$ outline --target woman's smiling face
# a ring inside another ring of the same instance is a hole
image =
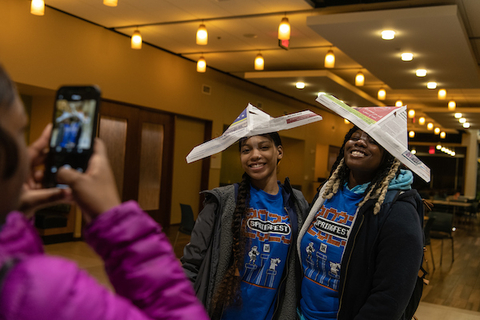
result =
[[[253,136],[241,142],[240,156],[242,167],[246,173],[250,176],[252,183],[258,187],[272,181],[276,184],[277,164],[279,160],[283,157],[283,150],[281,145],[277,147],[269,136]]]
[[[372,181],[383,160],[385,151],[378,143],[363,131],[359,129],[353,133],[349,140],[345,143],[344,152],[345,163],[350,170],[349,187],[350,187]]]

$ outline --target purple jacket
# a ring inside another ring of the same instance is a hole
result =
[[[191,283],[187,279],[172,249],[167,237],[156,222],[143,212],[135,202],[131,201],[123,204],[101,215],[86,229],[85,239],[105,261],[105,267],[116,294],[97,283],[94,279],[72,262],[61,258],[44,255],[41,241],[35,230],[22,214],[15,212],[8,215],[6,223],[0,233],[0,266],[9,258],[19,258],[19,262],[8,272],[0,289],[0,319],[72,320],[81,319],[95,320],[146,319],[190,319],[201,320],[208,319],[203,307],[195,296]]]

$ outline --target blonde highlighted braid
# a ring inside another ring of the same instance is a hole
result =
[[[384,151],[384,158],[377,171],[377,173],[365,191],[365,196],[358,206],[360,209],[369,199],[377,199],[374,208],[374,215],[378,214],[385,199],[389,183],[395,178],[399,171],[401,163],[398,160],[385,150]],[[327,182],[326,183],[324,192],[322,196],[325,199],[331,199],[337,192],[341,188],[348,182],[350,170],[346,165],[344,159],[344,148],[346,143],[351,137],[355,131],[360,130],[355,125],[346,135],[338,157],[332,167],[332,172]]]

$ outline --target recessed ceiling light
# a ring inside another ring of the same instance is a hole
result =
[[[305,87],[305,83],[303,82],[297,82],[296,84],[296,88],[299,89],[304,89]]]
[[[467,122],[463,124],[464,129],[465,128],[469,128],[470,127],[470,123]]]
[[[401,56],[402,61],[412,61],[413,59],[413,53],[402,53]]]
[[[463,124],[464,123],[466,122],[466,118],[461,118],[460,117],[459,122]]]
[[[380,33],[382,34],[382,39],[386,40],[390,40],[394,39],[395,35],[395,31],[391,30],[384,30]]]
[[[416,72],[416,76],[419,77],[425,77],[427,73],[427,70],[425,69],[417,69]]]
[[[428,82],[427,84],[427,88],[430,89],[436,89],[437,83],[435,82]]]
[[[455,112],[454,117],[458,119],[462,117],[462,113],[456,113]]]

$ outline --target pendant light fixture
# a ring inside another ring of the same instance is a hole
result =
[[[206,61],[202,55],[199,60],[197,62],[197,72],[202,73],[206,72]]]
[[[401,100],[397,100],[395,104],[396,107],[400,107],[403,106],[403,102]]]
[[[440,138],[443,139],[445,139],[446,135],[446,132],[442,131],[440,134]]]
[[[449,101],[448,106],[448,110],[450,111],[454,111],[456,108],[456,102],[454,100],[450,100],[452,101]]]
[[[443,100],[446,99],[447,92],[446,89],[440,89],[438,92],[438,98],[439,100]]]
[[[278,39],[281,40],[289,40],[290,38],[290,26],[289,21],[287,17],[283,17],[285,18],[282,18],[281,22],[278,28]]]
[[[355,85],[358,86],[363,86],[364,84],[365,78],[364,74],[360,71],[356,74],[355,81]]]
[[[325,68],[334,68],[335,64],[335,57],[334,53],[332,49],[329,49],[325,57],[325,61],[324,64]]]
[[[196,44],[199,45],[207,45],[208,41],[208,33],[206,28],[204,24],[202,23],[197,30],[196,37]]]
[[[118,3],[118,1],[116,0],[103,0],[103,4],[107,6],[114,7],[116,7]]]
[[[429,130],[433,130],[434,126],[435,125],[431,122],[430,121],[427,125],[427,129]]]
[[[419,119],[419,123],[420,125],[424,125],[426,120],[425,117],[420,117]]]
[[[410,138],[414,138],[415,136],[415,131],[411,130],[410,132],[409,130],[409,136]]]
[[[31,14],[37,15],[40,16],[44,16],[45,6],[44,0],[32,0],[31,3]]]
[[[141,49],[142,47],[142,37],[139,30],[137,30],[139,29],[135,30],[131,38],[131,48],[134,49]]]
[[[415,111],[414,109],[410,109],[408,112],[408,117],[410,118],[414,118],[415,116]]]
[[[385,100],[386,98],[386,93],[385,88],[384,90],[383,88],[379,90],[377,96],[379,101],[380,100]]]
[[[264,59],[261,53],[258,53],[256,57],[254,62],[254,66],[255,70],[264,70]]]

